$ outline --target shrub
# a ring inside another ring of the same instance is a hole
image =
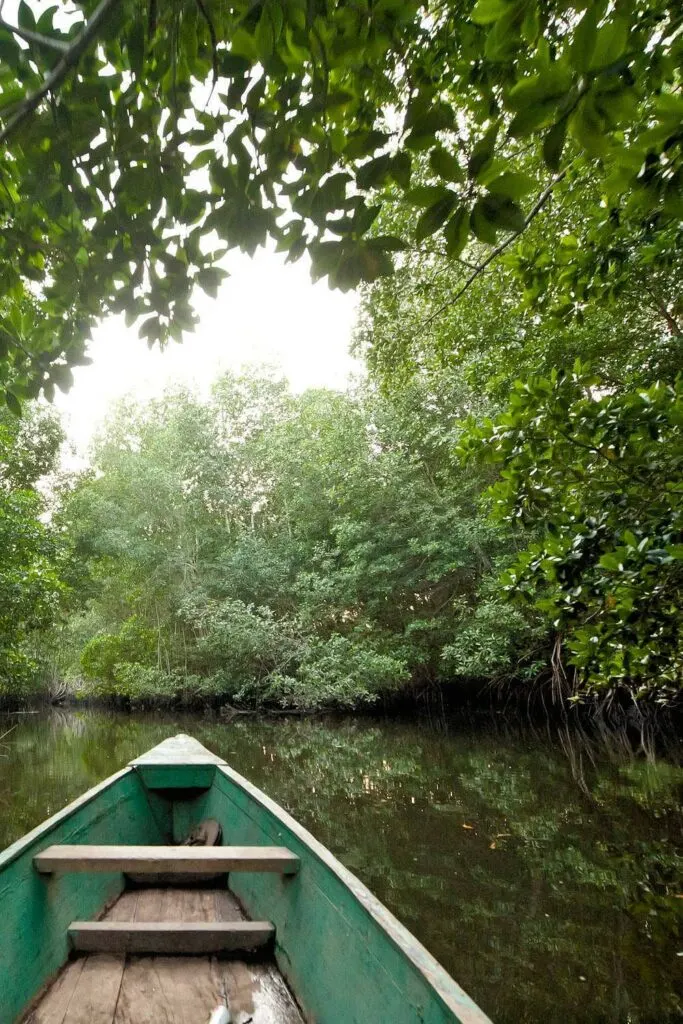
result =
[[[326,640],[314,640],[308,646],[295,676],[273,673],[269,678],[267,687],[263,692],[263,698],[270,702],[275,702],[284,707],[313,710],[352,708],[373,703],[382,695],[394,692],[409,680],[409,672],[404,662],[390,655],[379,652],[353,639],[339,635],[334,635]],[[249,696],[246,687],[244,696]]]
[[[142,665],[150,663],[155,655],[157,643],[157,633],[146,627],[135,615],[123,623],[118,633],[98,633],[85,646],[81,654],[81,666],[84,674],[87,678],[113,684],[116,678],[116,666],[126,662]]]

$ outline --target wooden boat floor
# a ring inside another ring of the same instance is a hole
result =
[[[39,1002],[24,1019],[23,1024],[187,1024],[208,1024],[211,1013],[227,997],[232,1024],[304,1024],[303,1019],[284,981],[273,963],[221,959],[211,956],[189,957],[133,956],[90,954],[69,963]],[[244,915],[236,900],[227,889],[174,888],[146,888],[125,891],[102,919],[126,921],[243,921]]]

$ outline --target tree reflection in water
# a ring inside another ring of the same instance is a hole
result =
[[[238,718],[228,725],[202,716],[119,715],[88,710],[0,719],[0,734],[15,724],[0,762],[0,847],[8,844],[91,785],[174,731],[189,731],[292,812],[378,895],[435,955],[498,1024],[566,1023],[665,1024],[682,1019],[683,1007],[676,991],[677,939],[681,916],[680,793],[683,770],[667,760],[631,754],[626,744],[610,735],[592,739],[567,730],[544,734],[486,724],[431,728],[421,723],[357,718],[315,720]]]

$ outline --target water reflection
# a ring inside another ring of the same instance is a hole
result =
[[[291,811],[371,887],[443,963],[498,1024],[588,1022],[669,1024],[683,1015],[675,980],[681,964],[676,941],[681,914],[680,805],[681,769],[665,760],[630,756],[623,745],[585,744],[568,734],[562,738],[484,727],[453,726],[436,731],[411,723],[351,719],[318,721],[237,719],[228,725],[199,716],[136,716],[67,711],[0,720],[0,735],[12,727],[0,751],[0,843],[3,847],[90,786],[166,736],[179,730],[191,732]]]

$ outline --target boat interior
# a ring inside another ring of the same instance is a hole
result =
[[[269,920],[252,921],[228,883],[235,874],[287,879],[297,874],[300,859],[284,846],[222,845],[222,824],[214,817],[202,818],[201,808],[208,797],[215,764],[219,760],[188,738],[182,737],[151,752],[149,787],[144,786],[144,805],[127,843],[118,825],[119,841],[109,841],[118,829],[104,828],[105,843],[91,844],[98,833],[97,825],[71,832],[77,843],[57,842],[30,853],[34,875],[43,879],[49,903],[56,899],[64,910],[64,884],[69,887],[68,907],[87,906],[77,893],[112,891],[111,879],[120,879],[124,885],[113,883],[114,894],[102,901],[88,921],[65,918],[70,959],[36,996],[20,1020],[24,1024],[208,1024],[217,1010],[226,1011],[213,1019],[232,1024],[302,1024],[303,1017],[273,958],[276,926]],[[125,799],[114,789],[115,817],[125,812]],[[93,821],[107,822],[108,812],[94,803]],[[138,802],[141,791],[136,777],[133,791]],[[142,757],[138,779],[144,774]]]
[[[78,798],[0,854],[0,1024],[293,1024],[303,1024],[304,1019],[347,1024],[361,1020],[411,1024],[488,1024],[487,1018],[410,933],[334,856],[278,805],[191,737],[172,736]]]
[[[88,930],[77,924],[69,930],[74,952],[71,960],[23,1018],[26,1024],[207,1024],[217,1007],[226,1007],[230,1024],[303,1024],[301,1014],[270,953],[271,931],[243,932],[247,916],[228,887],[215,881],[188,885],[133,885],[127,888]],[[136,948],[142,945],[165,952],[125,952],[123,947]],[[187,954],[192,947],[213,949],[214,952]],[[254,947],[225,951],[231,943]],[[169,953],[174,946],[186,953]]]

